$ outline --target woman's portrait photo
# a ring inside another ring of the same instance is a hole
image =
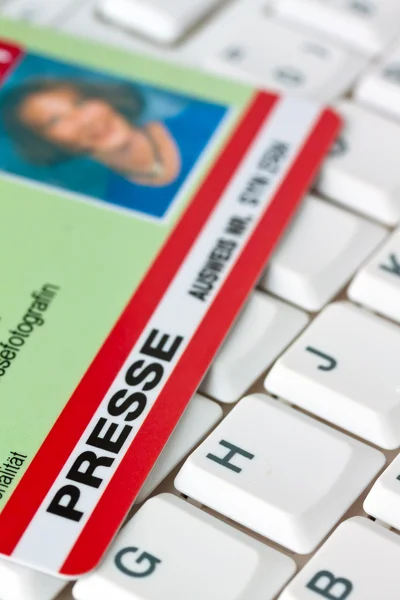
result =
[[[227,107],[201,101],[144,84],[133,82],[33,55],[27,55],[0,89],[0,171],[79,195],[156,218],[163,218],[227,113]]]

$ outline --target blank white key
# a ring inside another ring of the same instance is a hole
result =
[[[0,558],[0,598],[3,600],[53,600],[67,584],[65,580],[38,572],[34,570],[11,562]]]
[[[392,234],[387,242],[383,246],[371,259],[366,266],[361,269],[353,281],[349,289],[349,296],[352,300],[396,321],[400,323],[400,229]]]
[[[353,103],[345,101],[338,106],[339,112],[345,119],[345,124],[341,139],[323,165],[319,179],[316,184],[319,192],[345,206],[390,225],[395,225],[400,219],[400,172],[398,160],[400,153],[400,125]]]
[[[397,529],[400,530],[400,456],[398,456],[384,472],[379,478],[364,502],[364,509],[367,513]]]
[[[350,51],[337,47],[329,41],[311,32],[300,32],[267,18],[263,12],[254,10],[245,10],[245,3],[238,3],[237,9],[227,13],[225,17],[210,25],[189,44],[188,50],[191,54],[203,57],[201,67],[217,72],[230,78],[240,79],[261,87],[298,94],[322,101],[332,101],[347,91],[352,85],[366,64],[364,59]]]
[[[356,517],[341,524],[330,538],[319,551],[294,579],[280,596],[280,600],[320,600],[324,598],[330,600],[398,600],[400,580],[399,564],[400,558],[400,536],[362,517]]]
[[[369,56],[382,52],[395,38],[400,32],[400,3],[396,0],[276,0],[276,8],[280,16],[311,27],[363,52]]]
[[[266,379],[265,386],[268,391],[287,400],[292,403],[383,448],[392,449],[400,446],[400,386],[399,367],[400,345],[400,328],[387,322],[380,318],[346,303],[332,304],[322,312],[283,356],[278,360]]]
[[[400,119],[400,46],[370,69],[360,80],[355,92],[355,97],[357,101],[368,106],[386,113],[388,116]]]
[[[137,503],[143,502],[179,463],[200,441],[219,420],[222,416],[222,409],[214,402],[196,394],[192,399],[163,451],[146,481],[141,491],[136,500]]]
[[[159,43],[171,44],[176,42],[182,37],[199,21],[220,4],[222,0],[100,0],[98,4],[98,10],[104,18],[126,29],[131,29]]]
[[[105,560],[93,574],[80,580],[72,590],[76,600],[264,600],[272,600],[294,572],[295,566],[291,559],[238,531],[172,495],[164,494],[147,501],[130,523],[120,533]]]
[[[231,403],[236,402],[246,391],[250,386],[273,362],[306,325],[309,320],[308,316],[301,311],[272,298],[261,292],[254,292],[223,345],[201,385],[201,391],[222,402]]]
[[[270,539],[298,553],[309,553],[317,546],[368,484],[385,462],[381,453],[281,403],[260,394],[243,399],[193,454],[189,457],[174,482],[179,491]]]
[[[307,310],[314,311],[321,310],[324,305],[335,296],[351,277],[355,271],[385,237],[386,230],[363,219],[313,197],[309,197],[303,203],[280,244],[268,264],[267,271],[260,284],[263,288]]]

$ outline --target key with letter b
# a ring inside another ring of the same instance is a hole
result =
[[[262,600],[272,600],[293,574],[296,567],[291,559],[170,494],[164,494],[148,500],[119,535],[104,561],[94,573],[80,580],[75,586],[73,592],[76,600]]]
[[[399,567],[400,555],[400,536],[364,518],[356,517],[343,523],[339,527],[311,560],[294,579],[280,596],[280,600],[398,600],[400,581]]]

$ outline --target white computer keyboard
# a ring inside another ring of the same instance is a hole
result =
[[[351,600],[398,600],[400,573],[400,225],[400,0],[0,0],[0,15],[22,19],[131,50],[145,52],[266,87],[301,94],[334,104],[345,119],[344,131],[263,276],[139,496],[133,513],[102,564],[94,573],[65,589],[65,582],[1,560],[0,565],[0,600],[70,600],[72,593],[77,600]]]

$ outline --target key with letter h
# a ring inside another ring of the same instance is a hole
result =
[[[314,549],[383,464],[383,456],[378,452],[262,394],[244,398],[187,460],[175,481],[177,490],[255,531],[296,552],[307,553]]]
[[[233,457],[238,454],[250,460],[254,458],[254,455],[224,440],[220,440],[220,445],[229,449],[228,454],[224,458],[220,458],[212,454],[208,454],[207,458],[231,470],[236,473],[240,473],[243,469],[239,467],[230,462]]]

